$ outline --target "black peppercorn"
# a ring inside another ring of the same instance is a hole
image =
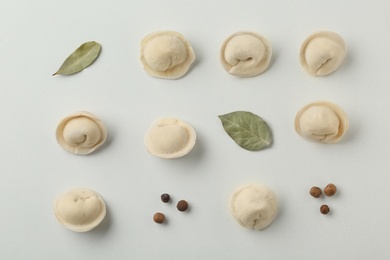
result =
[[[167,203],[170,201],[170,195],[166,193],[165,193],[161,195],[161,198],[162,202]]]

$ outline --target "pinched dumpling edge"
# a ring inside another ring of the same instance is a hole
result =
[[[176,79],[182,77],[187,73],[191,66],[191,65],[195,60],[196,56],[194,51],[192,47],[188,41],[187,41],[183,35],[175,31],[171,31],[167,30],[168,31],[159,31],[151,33],[147,35],[142,39],[141,44],[141,48],[140,59],[145,71],[150,75],[155,77],[167,79]],[[145,59],[145,48],[150,40],[161,36],[169,36],[174,37],[182,41],[186,48],[186,60],[182,63],[175,66],[174,67],[164,71],[157,71],[151,68],[148,63]]]
[[[196,133],[192,126],[177,118],[165,117],[166,118],[161,118],[153,122],[149,129],[146,132],[144,140],[145,146],[148,152],[153,155],[161,158],[168,159],[173,159],[183,157],[191,151],[195,145],[196,141]],[[156,127],[160,127],[161,124],[170,125],[177,125],[181,127],[185,130],[188,135],[188,141],[186,145],[180,150],[173,153],[162,153],[158,151],[153,146],[152,141],[149,136]],[[175,124],[171,124],[171,122],[175,122]]]
[[[272,56],[272,47],[268,39],[261,35],[255,32],[245,31],[240,31],[230,35],[230,36],[225,39],[221,47],[220,52],[220,61],[223,67],[229,74],[240,77],[251,77],[256,76],[266,71],[270,63]],[[225,57],[225,53],[226,47],[230,41],[232,39],[237,36],[241,36],[242,35],[249,35],[254,37],[260,40],[264,46],[265,50],[265,54],[261,59],[259,63],[249,71],[243,71],[240,73],[232,72],[232,68],[236,67],[227,62]]]
[[[295,118],[295,129],[298,134],[303,138],[310,141],[321,143],[331,144],[339,142],[349,128],[349,122],[346,114],[342,108],[338,105],[334,103],[327,101],[316,101],[318,102],[313,102],[308,104],[300,109],[297,114]],[[300,120],[300,119],[302,115],[309,108],[313,106],[324,106],[332,110],[337,116],[339,120],[339,124],[338,131],[337,135],[330,139],[312,139],[303,134],[301,129]]]
[[[343,38],[338,34],[334,32],[330,31],[320,31],[313,33],[306,38],[302,44],[300,50],[299,57],[299,61],[301,65],[301,66],[305,71],[311,75],[316,76],[325,76],[331,74],[337,70],[341,65],[346,55],[347,51],[346,43],[345,42]],[[323,37],[328,39],[331,40],[336,43],[342,48],[344,52],[342,57],[338,57],[339,61],[337,65],[333,69],[329,70],[329,72],[321,74],[318,73],[318,70],[315,71],[311,69],[307,63],[306,58],[306,50],[309,43],[313,40],[317,38],[318,37]]]
[[[66,228],[73,231],[78,232],[86,232],[91,230],[95,228],[102,222],[106,215],[106,207],[105,203],[103,199],[98,193],[93,190],[86,188],[75,188],[73,189],[68,191],[57,196],[54,202],[53,209],[55,215],[58,221]],[[81,225],[72,224],[67,222],[66,221],[59,213],[57,209],[58,204],[61,199],[62,198],[68,194],[77,191],[86,191],[92,193],[97,198],[99,203],[100,209],[99,215],[91,222],[87,224]]]
[[[56,138],[58,143],[62,148],[71,153],[79,155],[86,155],[94,151],[104,144],[107,138],[107,129],[104,123],[97,117],[90,112],[82,111],[77,112],[73,113],[66,117],[61,120],[57,127],[56,132]],[[95,122],[99,129],[96,129],[101,133],[101,138],[98,143],[91,147],[77,147],[69,145],[64,139],[63,134],[64,129],[68,121],[72,119],[78,117],[85,117]]]

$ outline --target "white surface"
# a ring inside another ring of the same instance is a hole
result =
[[[0,87],[1,135],[0,194],[0,259],[331,259],[388,259],[390,255],[388,244],[390,238],[389,167],[390,116],[388,58],[390,54],[389,18],[390,2],[386,0],[368,1],[313,1],[306,0],[200,1],[159,0],[131,1],[2,1],[0,12]],[[197,54],[197,60],[187,76],[175,81],[152,78],[143,71],[139,59],[139,42],[149,32],[167,29],[179,31],[188,39]],[[239,30],[255,31],[267,37],[272,45],[274,54],[270,68],[258,77],[243,79],[228,75],[219,63],[218,52],[224,38]],[[303,106],[320,98],[339,104],[349,116],[350,130],[338,145],[324,145],[305,141],[295,133],[293,125],[295,113]],[[76,233],[63,228],[56,220],[52,211],[52,203],[56,195],[78,186],[94,189],[102,195],[108,207],[108,216],[103,225],[88,233]],[[280,206],[277,219],[266,230],[259,232],[244,229],[229,215],[228,202],[231,192],[240,185],[252,181],[264,182],[278,195]],[[97,152],[88,156],[76,156],[61,149],[55,141],[55,128],[62,117],[79,110],[87,110],[100,117],[109,128],[109,143]],[[323,29],[335,31],[345,38],[348,49],[347,58],[337,72],[325,78],[315,78],[305,73],[299,66],[298,55],[300,44],[310,33]],[[144,134],[154,120],[165,116],[175,116],[191,124],[197,132],[198,142],[190,154],[178,160],[163,160],[148,154],[143,143]],[[225,133],[217,116],[237,110],[247,110],[262,116],[272,128],[275,142],[271,148],[258,152],[249,152],[238,147]],[[81,44],[94,39],[102,44],[102,53],[93,65],[80,73],[69,77],[51,76],[69,54]],[[338,196],[316,200],[307,194],[312,185],[323,187],[333,181],[339,188]],[[151,218],[156,211],[164,212],[168,219],[168,225],[156,225]],[[186,198],[191,206],[190,212],[182,213],[175,209],[176,201]],[[171,193],[174,203],[166,205],[158,199],[162,192]],[[330,206],[332,214],[325,217],[318,212],[322,202]]]

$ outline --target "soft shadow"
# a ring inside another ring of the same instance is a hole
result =
[[[345,133],[343,137],[340,139],[339,144],[344,144],[352,142],[354,142],[359,133],[359,129],[355,127],[351,128],[348,128],[348,129]]]
[[[273,51],[271,59],[268,66],[264,72],[262,72],[262,74],[265,73],[272,68],[274,64],[278,59],[278,54]]]
[[[93,235],[99,235],[99,236],[103,235],[108,232],[109,229],[111,225],[112,221],[112,220],[109,208],[108,208],[106,204],[106,215],[102,222],[94,229],[87,233],[89,233]]]
[[[354,58],[354,55],[353,50],[347,50],[346,56],[345,57],[339,69],[342,70],[350,70],[354,61],[353,56]]]
[[[197,139],[195,145],[191,151],[186,155],[182,157],[174,159],[181,163],[188,164],[195,164],[202,160],[202,157],[203,159],[205,149],[204,148],[203,139],[201,135],[198,131],[197,133]]]

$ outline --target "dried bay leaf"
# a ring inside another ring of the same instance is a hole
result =
[[[92,64],[94,60],[98,57],[101,49],[101,45],[97,42],[91,41],[92,42],[87,42],[83,44],[78,48],[66,59],[57,72],[52,75],[68,75],[76,73],[81,71],[85,68]]]
[[[223,115],[217,116],[219,117],[226,132],[238,145],[247,150],[252,151],[258,151],[270,145],[272,141],[272,136],[271,131],[269,127],[265,121],[260,117],[250,112],[242,111],[236,111]]]

